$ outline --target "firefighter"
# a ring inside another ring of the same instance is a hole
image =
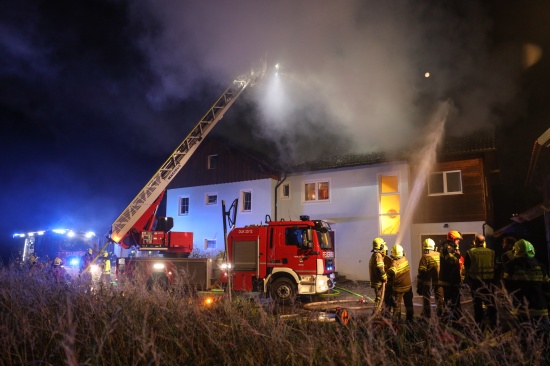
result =
[[[65,270],[62,266],[62,262],[60,258],[56,257],[51,263],[51,267],[49,272],[51,277],[55,283],[65,283],[69,280],[68,275]]]
[[[458,248],[463,236],[457,231],[450,231],[445,242],[441,245],[440,252],[440,270],[438,284],[440,293],[443,292],[443,302],[440,298],[440,306],[446,314],[441,314],[445,321],[449,318],[455,322],[461,317],[460,298],[460,292],[463,282],[463,278],[461,262],[463,260]]]
[[[396,243],[392,248],[391,265],[388,271],[388,283],[391,283],[393,292],[393,297],[395,305],[393,309],[393,318],[399,321],[401,318],[401,303],[404,302],[406,311],[406,319],[409,321],[413,320],[414,313],[413,304],[413,296],[409,262],[404,253],[403,247]]]
[[[89,248],[86,252],[81,258],[80,273],[86,272],[89,273],[90,271],[90,267],[93,260],[93,252],[91,248]]]
[[[506,290],[511,294],[514,307],[511,312],[522,323],[530,321],[546,331],[550,330],[550,323],[548,317],[548,307],[549,281],[546,270],[542,264],[535,257],[535,251],[533,245],[526,240],[522,239],[514,244],[513,251],[514,257],[505,268],[503,279]]]
[[[502,286],[502,278],[506,265],[514,258],[513,251],[513,247],[517,239],[512,236],[506,236],[502,242],[502,250],[501,255],[496,257],[495,272],[495,280],[496,284]]]
[[[106,285],[110,284],[111,280],[111,262],[109,257],[109,253],[106,251],[103,252],[103,257],[101,260],[101,267],[102,271],[101,276],[101,282]]]
[[[422,296],[422,316],[425,318],[431,318],[431,304],[430,306],[432,292],[434,293],[437,315],[441,316],[443,308],[442,309],[443,297],[442,288],[438,286],[439,273],[440,269],[440,253],[435,250],[435,242],[430,238],[428,238],[423,241],[423,254],[419,263],[417,279],[417,293]]]
[[[493,292],[493,285],[495,266],[495,251],[486,247],[485,237],[482,235],[476,235],[473,243],[473,247],[466,252],[465,259],[466,281],[470,288],[472,294],[474,313],[474,318],[476,323],[481,326],[484,319],[484,312],[483,305],[486,304],[487,318],[490,325],[494,326],[496,321],[496,310]]]
[[[387,275],[384,266],[384,255],[385,241],[381,238],[375,238],[373,241],[373,249],[371,250],[372,254],[369,262],[370,286],[375,290],[375,298],[374,309],[373,314],[375,314],[381,305],[382,298],[383,292],[384,287],[387,282]]]

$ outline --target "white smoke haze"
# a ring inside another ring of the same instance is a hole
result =
[[[150,100],[157,106],[168,100],[188,97],[196,81],[207,80],[222,84],[248,68],[260,58],[266,56],[269,64],[280,63],[282,70],[280,81],[286,94],[278,94],[273,90],[258,92],[258,122],[265,126],[255,132],[279,145],[282,154],[298,154],[296,141],[303,132],[313,137],[316,132],[338,134],[351,151],[362,152],[404,147],[418,138],[419,127],[426,125],[438,102],[451,99],[454,109],[447,121],[447,133],[458,135],[493,127],[502,121],[497,111],[516,97],[516,82],[520,66],[520,57],[511,57],[515,49],[493,44],[490,35],[492,26],[482,4],[457,2],[402,1],[392,2],[372,0],[364,1],[205,1],[144,0],[134,3],[135,15],[155,17],[157,29],[140,41],[159,80],[150,93]],[[431,73],[429,78],[424,77],[425,72]]]

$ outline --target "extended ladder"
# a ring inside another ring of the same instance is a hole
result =
[[[140,218],[155,201],[187,162],[203,140],[248,85],[252,84],[265,73],[265,65],[263,69],[260,73],[253,71],[242,75],[235,79],[214,104],[199,121],[193,129],[128,206],[119,216],[112,225],[111,240],[117,243],[127,234]]]

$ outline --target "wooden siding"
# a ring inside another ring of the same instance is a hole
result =
[[[275,169],[257,157],[240,149],[231,146],[222,139],[212,136],[208,136],[187,163],[169,185],[168,189],[198,186],[209,185],[270,178],[277,179],[277,173]],[[208,169],[208,157],[212,155],[217,155],[217,165],[215,169]]]
[[[431,172],[460,170],[462,175],[462,194],[433,196],[428,196],[428,189],[427,184],[416,208],[414,218],[414,223],[451,222],[476,221],[484,221],[488,220],[486,196],[485,177],[483,160],[480,158],[465,159],[438,163]]]

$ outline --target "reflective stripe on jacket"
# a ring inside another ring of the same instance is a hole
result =
[[[475,247],[467,250],[466,266],[467,276],[472,279],[477,280],[491,280],[494,278],[495,264],[495,253],[492,249],[481,247]]]
[[[388,274],[391,279],[393,291],[397,293],[404,293],[408,291],[412,288],[411,284],[410,269],[409,263],[406,257],[400,257],[402,258],[392,260],[392,264],[388,271]]]

